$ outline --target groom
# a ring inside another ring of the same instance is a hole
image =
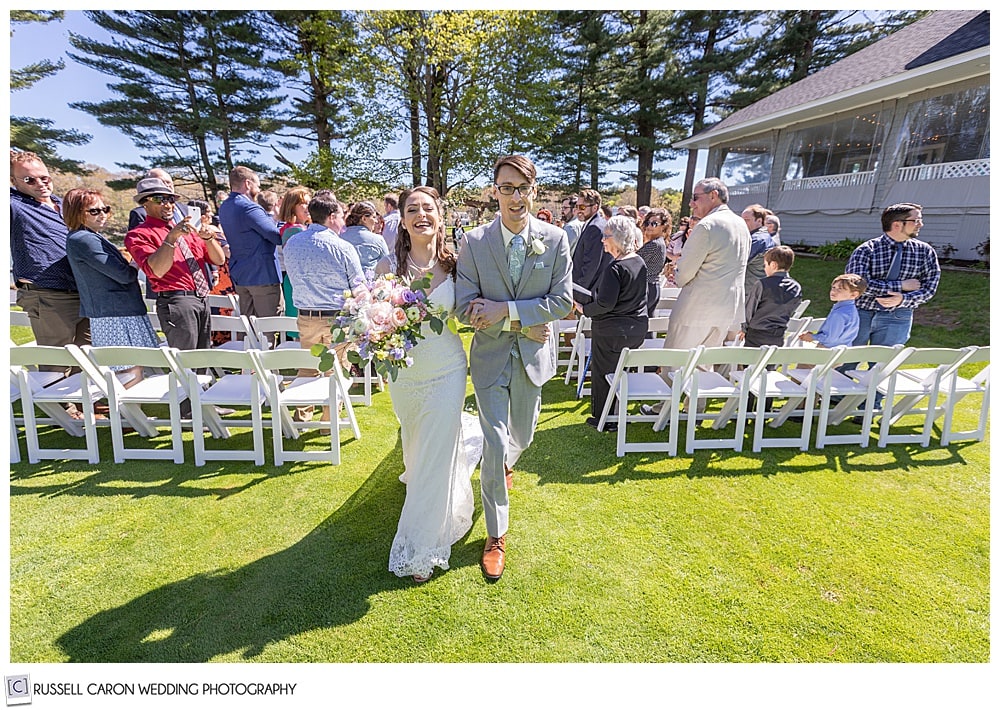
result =
[[[494,582],[504,572],[511,472],[522,452],[531,444],[540,409],[542,385],[556,373],[556,343],[554,329],[547,324],[567,316],[572,309],[571,264],[566,234],[562,229],[536,219],[531,213],[537,189],[535,165],[523,155],[502,156],[494,166],[494,195],[499,204],[499,219],[468,232],[457,263],[456,310],[461,321],[476,328],[470,351],[470,369],[485,441],[481,469],[481,495],[488,534],[482,560],[483,576]]]

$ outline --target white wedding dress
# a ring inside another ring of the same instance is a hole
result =
[[[398,576],[430,576],[434,567],[448,570],[451,547],[471,529],[474,505],[470,477],[482,454],[482,434],[477,418],[463,412],[466,389],[467,360],[461,339],[446,327],[439,336],[424,324],[425,337],[409,352],[414,364],[399,370],[396,381],[388,381],[393,407],[400,424],[405,472],[400,478],[408,488],[389,559],[389,570]],[[430,302],[453,311],[455,304],[454,280],[450,276],[428,294]]]

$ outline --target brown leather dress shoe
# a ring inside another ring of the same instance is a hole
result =
[[[482,559],[482,568],[484,576],[489,580],[496,581],[502,576],[505,565],[505,535],[498,538],[487,536],[486,542]]]
[[[505,482],[507,490],[511,490],[513,487],[513,470],[509,467],[505,465]]]

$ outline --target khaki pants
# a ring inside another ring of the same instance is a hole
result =
[[[28,315],[36,343],[40,345],[62,347],[71,343],[78,346],[87,345],[91,343],[89,319],[80,315],[80,300],[79,293],[40,288],[32,290],[19,289],[16,295],[16,302]],[[44,366],[40,369],[63,371],[62,367]]]
[[[328,345],[332,344],[332,332],[333,318],[306,316],[299,312],[297,319],[300,346],[306,350],[319,343]],[[334,347],[338,362],[343,369],[349,371],[349,363],[347,359],[348,344],[343,343]],[[293,417],[294,421],[311,421],[314,409],[311,405],[304,407],[297,407]],[[317,375],[320,371],[313,369],[300,369],[297,374],[301,377],[312,377]],[[322,420],[331,421],[329,407],[324,407]],[[327,377],[332,373],[327,372]]]

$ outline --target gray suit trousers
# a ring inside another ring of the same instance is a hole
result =
[[[505,478],[504,463],[513,468],[524,450],[531,444],[541,407],[541,388],[531,382],[521,361],[512,355],[508,360],[498,380],[488,387],[476,388],[475,392],[484,439],[483,457],[480,471],[481,485],[481,497],[487,531],[490,536],[499,537],[507,533],[509,516],[509,501]]]

